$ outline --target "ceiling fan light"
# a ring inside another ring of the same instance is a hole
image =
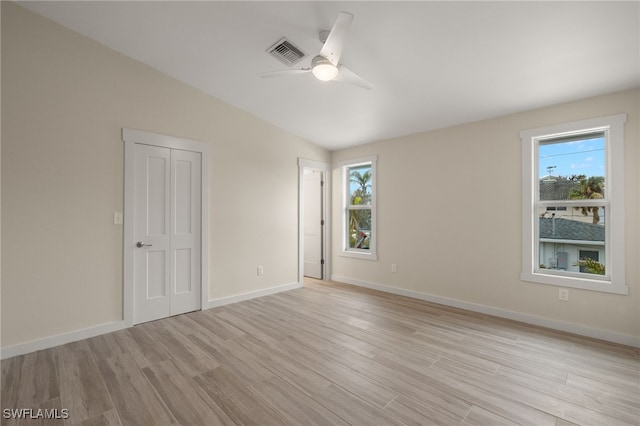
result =
[[[312,72],[315,77],[319,80],[324,81],[329,81],[334,79],[339,73],[339,69],[335,66],[328,60],[325,58],[320,56],[316,56],[312,62]]]

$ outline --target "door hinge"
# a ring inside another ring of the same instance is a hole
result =
[[[325,185],[324,184],[324,182],[322,179],[320,182],[321,186]]]
[[[321,265],[324,265],[325,262],[324,259],[321,259]]]
[[[323,220],[321,220],[321,226],[324,226],[325,225],[325,221]]]

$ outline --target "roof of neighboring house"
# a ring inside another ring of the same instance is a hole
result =
[[[562,177],[550,176],[540,180],[539,191],[540,189],[540,200],[548,201],[553,200],[568,200],[571,190],[575,187],[579,185],[579,182]]]
[[[541,239],[573,240],[578,241],[605,242],[605,227],[602,225],[560,218],[555,218],[555,234],[554,231],[553,218],[540,217],[540,222],[539,235]]]

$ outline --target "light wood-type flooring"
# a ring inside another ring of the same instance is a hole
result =
[[[68,420],[19,422],[2,418],[2,424],[179,425],[418,425],[599,425],[640,425],[640,350],[570,335],[407,298],[340,284],[309,281],[303,288],[205,311],[182,315],[2,361],[2,408],[69,409]]]

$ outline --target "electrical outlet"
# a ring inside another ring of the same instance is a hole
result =
[[[397,264],[393,263],[395,264],[391,264],[391,272],[393,273],[397,273]]]
[[[121,212],[114,212],[114,223],[115,225],[119,225],[123,224],[123,213]]]
[[[258,276],[262,276],[264,274],[264,270],[263,266],[258,266],[257,269],[257,274]]]
[[[568,289],[560,288],[559,291],[558,299],[562,301],[569,301],[569,291]]]

